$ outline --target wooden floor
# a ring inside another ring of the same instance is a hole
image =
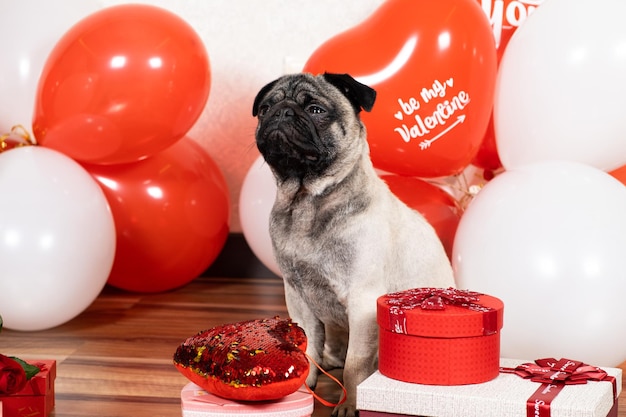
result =
[[[220,324],[276,316],[287,317],[282,282],[279,278],[225,278],[207,277],[197,279],[181,289],[161,294],[134,294],[107,287],[88,310],[70,322],[53,329],[37,332],[20,332],[4,329],[0,335],[0,352],[26,359],[56,359],[58,368],[55,385],[56,395],[56,406],[52,415],[58,417],[78,416],[83,417],[180,417],[180,390],[188,382],[172,365],[172,355],[182,341],[200,331]],[[317,391],[328,400],[337,400],[340,390],[325,377]],[[331,410],[316,402],[315,417],[329,416]]]
[[[203,277],[178,290],[159,294],[133,294],[107,287],[88,310],[70,322],[54,329],[38,332],[18,332],[5,329],[0,335],[0,352],[30,359],[56,359],[58,363],[58,375],[56,381],[56,407],[52,415],[58,417],[92,417],[96,416],[127,417],[180,417],[180,390],[188,381],[172,366],[172,356],[177,346],[186,338],[200,331],[220,324],[277,315],[287,317],[284,301],[282,281],[278,278],[231,278]],[[339,389],[324,376],[317,392],[329,400],[337,400]],[[316,402],[314,417],[329,416],[332,410]],[[626,417],[626,394],[622,393],[618,416]]]

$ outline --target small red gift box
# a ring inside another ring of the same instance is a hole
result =
[[[42,417],[48,416],[54,407],[55,400],[54,395],[54,381],[56,377],[56,360],[40,360],[38,361],[28,361],[28,363],[40,367],[40,372],[30,379],[22,390],[14,394],[6,396],[0,396],[0,417],[29,417],[33,416]]]
[[[486,382],[497,377],[499,372],[500,336],[503,320],[503,303],[498,298],[466,290],[431,288],[417,288],[379,297],[377,301],[377,319],[379,327],[379,372],[390,378],[407,382],[432,385],[460,385]]]

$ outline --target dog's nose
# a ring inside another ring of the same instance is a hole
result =
[[[276,113],[275,112],[275,117],[280,121],[293,118],[295,114],[294,110],[290,107],[285,107],[278,109]]]

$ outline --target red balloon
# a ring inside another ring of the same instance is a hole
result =
[[[496,52],[494,40],[488,20],[475,0],[388,0],[372,15],[359,25],[329,40],[316,50],[303,69],[313,73],[330,72],[349,73],[360,81],[376,89],[378,94],[373,111],[362,115],[368,130],[373,163],[378,169],[408,176],[433,177],[457,174],[467,166],[477,152],[488,123],[493,103],[496,71]]]
[[[623,184],[626,185],[626,165],[625,165],[610,172],[609,173],[609,174],[618,180]]]
[[[500,62],[507,45],[510,39],[516,30],[525,20],[539,5],[544,0],[529,0],[525,1],[513,0],[477,0],[481,3],[483,11],[490,20],[497,49],[497,62]],[[483,139],[478,152],[472,162],[472,164],[481,168],[489,170],[496,170],[503,167],[498,154],[492,115],[490,119],[488,128]]]
[[[449,258],[451,258],[454,239],[456,232],[462,213],[462,209],[454,198],[448,193],[442,189],[434,185],[414,177],[406,177],[395,175],[384,175],[380,177],[388,184],[391,191],[407,205],[421,213],[434,228],[443,244]]]
[[[58,42],[48,57],[39,81],[33,125],[33,131],[39,144],[59,151],[81,162],[96,164],[108,164],[134,162],[165,149],[184,136],[199,117],[207,101],[210,87],[210,70],[208,57],[201,39],[187,23],[177,16],[160,8],[144,5],[122,5],[104,9],[85,18],[72,27]]]
[[[229,231],[229,195],[225,181],[219,168],[202,147],[192,140],[186,137],[165,150],[140,162],[117,165],[85,165],[87,169],[102,187],[111,207],[117,231],[117,248],[114,262],[108,283],[121,289],[139,292],[160,292],[181,286],[191,281],[210,266],[222,249]]]
[[[472,159],[472,164],[480,168],[487,170],[494,171],[503,167],[499,157],[495,137],[495,130],[493,122],[493,113],[490,118],[489,124],[478,151],[473,160]]]

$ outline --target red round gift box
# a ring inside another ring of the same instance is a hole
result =
[[[497,298],[469,291],[451,289],[418,288],[379,297],[377,301],[377,320],[379,327],[379,371],[387,377],[407,382],[431,385],[462,385],[486,382],[495,378],[499,372],[500,336],[503,320],[503,302]],[[439,306],[433,309],[433,303]]]

